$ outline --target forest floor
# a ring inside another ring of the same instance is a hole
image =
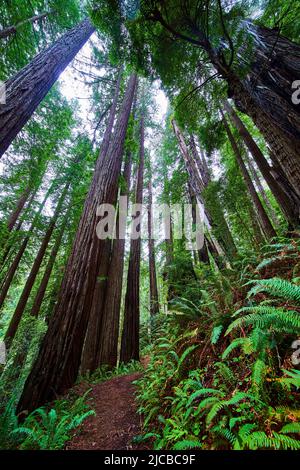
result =
[[[72,439],[66,446],[66,450],[139,450],[146,449],[145,444],[133,444],[132,439],[142,433],[142,421],[141,417],[137,412],[137,406],[135,398],[135,394],[136,388],[133,382],[141,377],[141,373],[138,372],[133,374],[120,376],[95,385],[91,385],[91,406],[97,415],[90,417],[84,421],[79,434]]]

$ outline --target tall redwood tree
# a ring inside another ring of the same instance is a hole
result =
[[[118,183],[121,167],[125,138],[135,90],[137,77],[134,73],[129,78],[122,104],[108,150],[103,161],[98,160],[93,179],[86,201],[62,284],[56,308],[51,319],[37,359],[27,380],[17,410],[32,410],[64,391],[74,384],[79,370],[83,345],[94,299],[95,289],[102,262],[105,255],[105,240],[101,240],[97,237],[96,230],[99,219],[97,215],[97,207],[102,204],[116,204],[118,189]]]

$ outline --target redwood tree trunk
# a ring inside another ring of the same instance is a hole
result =
[[[222,112],[223,119],[223,123],[231,145],[240,169],[256,209],[259,218],[259,222],[267,239],[273,238],[277,235],[263,206],[255,189],[254,185],[241,155],[240,150],[236,142],[223,113]]]
[[[108,275],[108,279],[102,318],[102,327],[98,346],[99,350],[97,361],[97,366],[104,364],[112,366],[116,366],[118,357],[118,346],[119,332],[120,314],[122,293],[123,281],[124,259],[125,249],[125,234],[120,232],[119,221],[120,223],[119,212],[116,223],[117,237],[113,243],[112,255]],[[123,177],[126,187],[121,193],[121,196],[127,196],[129,191],[131,172],[131,154],[128,153],[125,163]]]
[[[129,80],[114,132],[103,165],[97,164],[91,187],[86,202],[72,250],[65,273],[56,307],[50,322],[37,359],[27,380],[17,410],[32,410],[64,391],[74,384],[78,373],[85,336],[93,301],[93,296],[104,253],[105,240],[99,240],[96,234],[96,228],[99,218],[96,214],[97,207],[101,204],[116,204],[118,185],[126,134],[136,83],[136,75],[132,75]]]
[[[29,275],[26,282],[19,300],[5,336],[5,340],[9,345],[13,341],[26,306],[33,287],[35,281],[42,263],[58,218],[68,191],[69,185],[68,183],[64,190],[59,199],[55,212],[49,225],[47,229],[39,250],[37,254]]]
[[[24,207],[27,201],[30,194],[30,189],[31,188],[27,187],[17,202],[15,209],[10,216],[8,222],[8,228],[10,232],[14,227],[18,218]]]
[[[257,173],[256,169],[253,164],[252,160],[250,158],[246,151],[246,158],[248,167],[251,175],[261,196],[267,207],[271,216],[272,221],[278,228],[280,224],[277,215],[265,190],[262,183],[258,173]]]
[[[38,317],[40,310],[46,291],[52,272],[54,264],[56,260],[57,255],[60,248],[63,236],[68,222],[68,217],[71,210],[67,210],[56,238],[55,243],[50,253],[48,262],[37,292],[35,297],[33,303],[31,310],[31,316]]]
[[[94,27],[88,19],[85,20],[68,32],[51,46],[37,55],[33,60],[13,77],[6,82],[6,105],[0,106],[0,158],[8,148],[14,139],[30,118],[38,106],[62,73],[86,42],[94,31]]]
[[[26,248],[30,239],[30,237],[37,224],[39,217],[52,191],[52,187],[50,187],[43,200],[39,207],[39,209],[33,220],[33,221],[29,229],[28,234],[24,239],[16,255],[13,260],[12,264],[10,266],[5,278],[3,285],[1,286],[0,299],[0,308],[1,308],[5,300],[15,274],[17,270]]]
[[[294,81],[299,80],[300,68],[300,45],[293,42],[279,34],[277,30],[255,25],[249,21],[244,23],[246,31],[253,43],[252,54],[248,57],[243,45],[239,55],[244,54],[250,63],[244,78],[233,77],[230,70],[227,77],[231,94],[238,108],[250,116],[265,138],[271,149],[276,155],[282,169],[292,185],[296,194],[300,195],[300,163],[299,158],[300,136],[300,114],[299,105],[293,102],[292,97],[293,92],[292,85]]]
[[[9,255],[15,240],[15,236],[19,231],[20,230],[25,217],[31,207],[37,192],[37,188],[31,195],[31,196],[27,203],[24,215],[20,218],[17,219],[18,223],[13,227],[14,229],[13,233],[10,236],[5,242],[3,248],[3,254],[1,254],[1,266],[0,273],[3,270],[5,263],[6,260]]]
[[[287,220],[293,227],[297,226],[299,222],[299,214],[300,200],[297,195],[289,191],[288,192],[284,191],[274,178],[272,174],[272,170],[262,152],[241,120],[237,114],[229,104],[228,102],[224,102],[224,107],[229,114],[234,124],[238,130],[247,147],[252,155],[254,160],[275,197]]]
[[[159,301],[157,280],[156,271],[155,248],[154,244],[153,231],[153,213],[152,206],[153,202],[152,189],[152,184],[151,179],[152,175],[150,174],[149,182],[148,187],[148,240],[149,262],[149,269],[150,291],[150,315],[156,315],[159,311]]]
[[[186,163],[186,167],[190,177],[190,182],[196,197],[205,205],[204,202],[202,193],[205,188],[202,180],[196,167],[195,161],[191,157],[183,135],[176,122],[172,120],[173,129],[176,136],[178,140],[179,146],[185,162]],[[229,259],[231,259],[235,254],[237,250],[234,241],[227,223],[222,210],[220,203],[218,209],[220,219],[222,224],[223,232],[220,237],[220,241]],[[214,222],[209,212],[205,206],[205,212],[208,220],[211,226],[213,226]]]
[[[0,30],[0,39],[3,39],[8,37],[17,33],[18,29],[25,25],[25,24],[34,23],[45,18],[51,14],[52,13],[53,13],[51,10],[50,12],[46,12],[32,17],[20,22],[16,25],[11,26]]]
[[[139,339],[140,307],[140,269],[141,247],[141,236],[135,239],[131,239],[127,283],[124,312],[124,320],[121,344],[120,361],[126,363],[132,360],[139,360]],[[140,158],[137,180],[135,201],[138,205],[143,203],[143,189],[144,167],[144,117],[142,115],[140,129]],[[141,233],[141,224],[138,224],[136,231]],[[139,213],[134,217],[140,217]]]
[[[83,348],[80,369],[81,374],[84,374],[89,371],[94,371],[97,366],[97,357],[99,349],[99,337],[101,333],[102,325],[102,312],[105,296],[109,265],[111,257],[111,250],[112,246],[110,238],[102,242],[104,243],[102,260],[95,289],[93,304],[91,308],[88,325]],[[123,71],[123,67],[121,67],[118,76],[116,87],[107,125],[101,146],[101,150],[98,163],[99,180],[102,177],[100,168],[105,162],[105,158],[108,150],[116,115],[116,111],[120,93],[121,82]]]

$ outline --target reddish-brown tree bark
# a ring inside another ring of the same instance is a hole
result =
[[[108,272],[111,256],[112,244],[110,238],[102,242],[104,243],[102,260],[98,275],[96,286],[87,329],[82,354],[80,370],[81,374],[84,374],[89,371],[94,371],[98,364],[97,359],[99,348],[99,337],[101,333],[102,326],[102,313],[107,282]],[[101,150],[97,164],[98,168],[99,179],[101,179],[101,165],[104,164],[106,155],[108,150],[116,115],[116,111],[120,93],[121,82],[123,71],[123,67],[121,67],[118,77],[107,125],[101,146]]]
[[[86,200],[84,209],[65,273],[56,307],[51,319],[37,359],[27,380],[17,410],[32,410],[66,390],[75,382],[80,364],[83,346],[94,297],[97,280],[105,251],[105,240],[99,240],[96,233],[96,229],[99,219],[97,215],[97,207],[102,204],[116,204],[118,189],[118,182],[121,166],[125,139],[136,83],[136,76],[134,73],[129,79],[123,101],[108,150],[103,162],[97,163],[92,183]]]
[[[108,275],[108,279],[102,318],[102,325],[99,343],[99,351],[97,357],[97,365],[106,364],[113,367],[117,364],[120,315],[122,293],[124,264],[125,244],[125,234],[120,232],[120,213],[118,213],[116,225],[117,237],[113,243],[112,253]],[[126,157],[123,175],[125,186],[121,192],[121,196],[127,196],[129,191],[131,172],[131,153],[129,152]]]
[[[200,202],[205,206],[205,205],[203,197],[203,192],[205,188],[202,178],[197,169],[195,161],[191,156],[183,135],[175,120],[172,120],[173,129],[178,141],[180,150],[184,159],[186,166],[190,179],[190,183],[192,187],[194,193]],[[221,206],[219,212],[223,230],[219,241],[222,245],[228,258],[231,259],[237,252],[235,244],[231,233],[226,220],[223,213]],[[209,212],[206,207],[205,208],[205,213],[209,222],[211,226],[214,226],[214,220]]]
[[[124,311],[124,319],[121,343],[120,361],[126,363],[132,360],[139,360],[139,336],[140,314],[140,269],[141,247],[141,236],[131,239],[130,248],[129,263],[127,281]],[[135,199],[136,204],[143,204],[143,198],[144,164],[144,116],[141,116],[140,131],[140,156]],[[141,233],[141,223],[136,226],[136,233]],[[135,218],[141,215],[138,211]]]
[[[8,220],[7,227],[8,225],[8,230],[11,231],[14,227],[27,201],[30,194],[30,187],[27,187],[21,195],[17,202],[16,206],[14,210],[11,214]]]
[[[37,55],[31,62],[5,83],[6,87],[6,104],[0,106],[0,158],[8,148],[14,139],[30,118],[36,109],[63,71],[76,55],[89,38],[95,29],[88,18],[69,31],[51,46]]]
[[[11,264],[9,268],[2,286],[1,285],[0,300],[0,308],[1,308],[5,300],[12,281],[17,270],[20,262],[22,258],[31,236],[37,224],[40,215],[52,191],[53,185],[51,185],[44,198],[44,199],[40,205],[38,211],[33,220],[26,236],[22,242],[20,247]]]
[[[246,127],[235,111],[229,104],[228,102],[224,102],[224,108],[228,113],[233,123],[237,129],[250,152],[260,171],[282,210],[287,220],[293,228],[299,224],[299,217],[300,199],[296,193],[293,194],[290,190],[284,191],[273,176],[271,167],[260,149],[254,140]]]
[[[276,213],[267,194],[263,185],[260,177],[254,166],[253,162],[249,156],[247,152],[245,152],[245,154],[246,160],[250,175],[251,175],[259,193],[264,201],[269,213],[271,216],[271,220],[273,224],[277,227],[279,227],[280,223]]]
[[[153,211],[152,206],[153,202],[152,189],[152,184],[151,179],[152,175],[150,174],[148,186],[148,241],[149,263],[149,270],[150,292],[150,315],[156,315],[159,311],[159,303],[158,288],[156,270],[155,250],[153,232]]]
[[[46,266],[45,271],[34,299],[30,314],[35,317],[38,317],[45,295],[50,278],[52,273],[53,267],[55,263],[57,255],[59,251],[64,233],[68,222],[68,217],[70,212],[69,208],[64,216],[53,246],[49,256],[48,262]]]
[[[249,191],[251,198],[252,199],[258,215],[258,219],[267,240],[277,235],[275,230],[272,225],[270,220],[256,192],[255,187],[249,174],[240,152],[240,150],[231,131],[229,126],[223,113],[222,112],[223,119],[223,123],[231,145],[235,156],[244,179]]]
[[[19,300],[12,318],[10,322],[9,326],[5,335],[5,340],[7,344],[11,343],[13,341],[26,306],[35,281],[39,271],[45,255],[50,240],[53,232],[55,228],[56,224],[58,218],[68,191],[69,184],[67,184],[60,197],[54,214],[43,238],[41,245],[37,254]]]

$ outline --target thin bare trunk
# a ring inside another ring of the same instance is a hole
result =
[[[12,231],[17,221],[19,216],[23,209],[27,201],[30,194],[30,187],[27,187],[23,193],[18,200],[16,206],[14,210],[10,216],[8,222],[8,227],[9,231]]]
[[[24,312],[36,278],[38,274],[46,252],[50,240],[65,199],[69,188],[69,183],[68,183],[62,193],[59,200],[54,214],[45,234],[38,252],[36,256],[29,275],[26,282],[19,300],[5,336],[5,340],[7,344],[11,344],[14,338],[18,328],[20,322]]]
[[[152,189],[152,184],[151,179],[152,175],[150,174],[149,182],[148,187],[148,240],[149,262],[149,269],[150,291],[150,315],[156,315],[159,311],[159,301],[157,279],[156,271],[155,248],[154,244],[153,221],[153,210],[152,206],[153,202]]]
[[[39,217],[52,191],[52,187],[50,187],[43,200],[39,207],[38,211],[34,218],[26,236],[23,241],[7,273],[3,284],[1,288],[0,297],[0,308],[1,308],[5,300],[15,274],[19,266],[19,264],[22,258],[31,236],[34,230],[39,219]]]
[[[252,161],[249,157],[249,156],[246,151],[245,154],[248,167],[251,175],[261,196],[267,207],[271,216],[272,221],[275,225],[275,226],[279,227],[280,223],[275,211],[268,196],[267,195],[260,178],[254,166]]]
[[[241,155],[240,150],[236,142],[223,113],[222,112],[223,119],[223,123],[231,145],[235,156],[244,179],[249,191],[251,197],[255,206],[258,216],[260,224],[267,239],[268,240],[273,237],[276,237],[276,233],[264,208],[255,189],[254,185]]]
[[[17,33],[18,29],[27,24],[32,24],[36,22],[45,18],[54,13],[53,11],[49,11],[32,17],[20,22],[16,25],[11,26],[0,30],[0,39],[3,39],[8,37]]]
[[[50,253],[48,262],[37,292],[35,297],[33,303],[31,310],[31,316],[38,317],[45,295],[52,272],[57,255],[60,248],[63,236],[68,222],[68,217],[70,212],[70,208],[66,213],[63,218],[62,223],[56,238],[55,243]]]
[[[205,188],[203,181],[199,173],[194,160],[190,154],[183,135],[176,122],[172,120],[173,129],[178,141],[181,152],[183,156],[190,179],[190,183],[194,193],[197,198],[205,207],[205,211],[208,221],[211,226],[214,226],[215,222],[212,217],[205,203],[204,204],[203,192]],[[231,259],[236,253],[236,247],[222,209],[221,204],[218,204],[218,212],[220,223],[222,226],[222,233],[219,234],[219,241],[222,245],[228,258]]]

